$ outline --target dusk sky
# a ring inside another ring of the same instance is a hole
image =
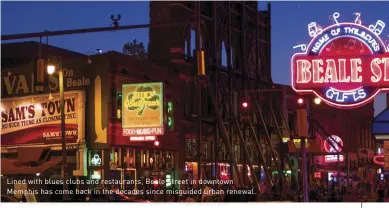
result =
[[[108,27],[112,22],[109,16],[121,14],[120,25],[149,24],[149,2],[31,2],[5,2],[1,1],[1,35],[11,34],[60,30],[100,27]],[[340,12],[339,22],[349,21],[353,22],[355,18],[354,12],[361,12],[362,23],[366,26],[374,23],[378,20],[384,21],[387,25],[380,37],[384,40],[389,40],[389,2],[272,2],[272,69],[274,82],[290,85],[290,59],[293,53],[300,51],[292,48],[296,45],[309,42],[310,38],[307,31],[307,24],[314,21],[324,27],[328,26],[333,23],[328,17],[335,12]],[[49,37],[49,44],[82,53],[95,53],[97,48],[107,51],[111,50],[122,51],[123,44],[134,39],[148,44],[148,29],[138,29],[123,31]],[[375,103],[376,114],[380,112],[385,108],[384,95],[379,95]],[[267,6],[263,3],[259,3],[259,10],[265,10]],[[39,38],[22,40],[26,41],[30,40],[39,41]]]

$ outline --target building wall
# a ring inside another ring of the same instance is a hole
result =
[[[372,123],[374,116],[374,111],[372,102],[362,107],[354,109],[347,110],[339,109],[329,106],[322,102],[321,105],[316,105],[312,103],[310,109],[310,113],[316,120],[320,122],[323,127],[331,134],[337,135],[343,140],[345,152],[358,152],[358,148],[363,148],[374,149],[375,145],[372,133]]]
[[[330,134],[337,135],[343,140],[345,152],[352,152],[356,153],[361,148],[375,149],[375,144],[372,132],[372,123],[374,116],[373,102],[370,103],[362,107],[353,109],[340,109],[327,105],[322,101],[320,105],[316,105],[314,102],[314,96],[307,95],[303,96],[296,94],[290,87],[287,91],[287,96],[289,99],[286,103],[289,109],[289,121],[292,126],[291,130],[297,131],[297,119],[294,112],[297,107],[297,98],[304,98],[307,103],[308,115],[317,120],[324,129]]]

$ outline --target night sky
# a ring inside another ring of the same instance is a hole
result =
[[[149,24],[149,2],[31,2],[5,2],[1,1],[1,35],[10,34],[59,30],[101,27],[107,27],[111,25],[110,15],[121,14],[120,25]],[[389,39],[389,2],[272,2],[272,66],[273,80],[277,83],[290,84],[290,57],[299,50],[291,48],[295,45],[309,42],[310,38],[307,31],[307,24],[314,21],[320,24],[323,28],[333,23],[328,17],[335,12],[340,12],[339,22],[348,21],[353,22],[355,18],[354,12],[361,12],[362,23],[366,26],[374,23],[378,20],[384,21],[387,25],[381,37],[384,41]],[[49,44],[86,54],[96,53],[96,49],[122,51],[123,44],[134,39],[141,41],[148,45],[148,29],[139,29],[123,31],[49,37]],[[376,98],[375,106],[376,114],[382,111],[385,105],[383,94]],[[262,2],[258,5],[260,10],[266,10],[266,4]],[[29,40],[40,41],[36,37]]]

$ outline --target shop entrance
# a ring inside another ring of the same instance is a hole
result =
[[[123,171],[123,179],[122,177],[123,183],[123,189],[128,190],[137,190],[137,180],[136,169],[134,168],[128,168],[124,170]]]
[[[120,184],[116,184],[112,185],[114,188],[124,190],[136,190],[137,188],[137,178],[136,169],[134,168],[129,168],[125,169],[121,168],[116,168],[118,169],[111,169],[111,175],[112,179],[120,182]]]

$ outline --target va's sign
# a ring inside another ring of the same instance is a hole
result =
[[[354,108],[359,107],[368,103],[382,90],[389,90],[389,44],[387,47],[379,36],[383,30],[377,30],[378,25],[372,25],[368,28],[358,23],[338,23],[336,20],[336,24],[323,29],[316,24],[312,24],[308,25],[310,34],[313,38],[308,45],[300,45],[295,47],[300,47],[305,53],[295,53],[291,60],[292,86],[297,93],[312,93],[319,97],[329,105],[341,108]]]

